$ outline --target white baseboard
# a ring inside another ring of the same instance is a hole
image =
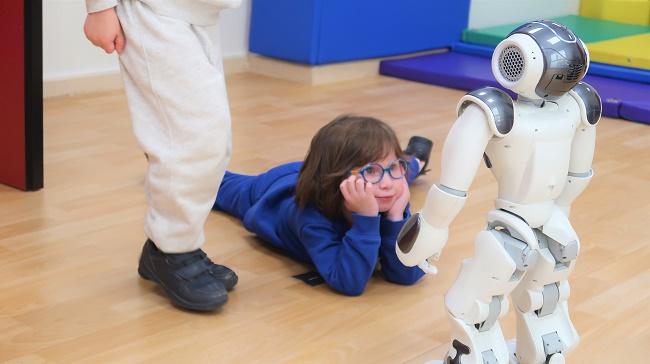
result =
[[[251,72],[286,80],[314,85],[324,84],[361,78],[375,76],[379,74],[379,64],[382,60],[389,59],[396,59],[409,57],[420,55],[445,52],[446,49],[435,50],[391,57],[380,58],[321,65],[309,65],[291,62],[267,57],[251,53],[248,56],[248,71]]]
[[[276,59],[250,53],[248,59],[250,72],[290,81],[315,85],[355,79],[360,78],[378,75],[379,61],[374,59],[325,65],[313,66]]]
[[[387,59],[396,59],[420,55],[445,52],[446,49],[436,50],[397,56],[313,66],[285,61],[266,57],[255,54],[249,54],[244,56],[230,57],[223,59],[225,75],[245,72],[251,72],[291,81],[315,85],[324,84],[367,77],[372,77],[378,75],[380,61]],[[119,71],[115,71],[58,79],[44,80],[44,98],[118,90],[123,88],[122,80]]]
[[[123,88],[122,78],[119,71],[107,72],[81,75],[83,76],[44,80],[43,85],[43,97],[45,98],[93,93],[118,90]],[[225,74],[233,74],[248,71],[248,61],[246,56],[240,56],[238,57],[228,57],[223,60]]]
[[[46,98],[61,96],[65,96],[90,93],[108,91],[120,89],[123,87],[122,80],[118,70],[113,72],[108,72],[89,74],[77,77],[71,77],[56,79],[44,80],[43,85],[43,97]]]
[[[247,55],[241,55],[243,56],[231,57],[227,57],[223,59],[224,67],[224,72],[226,75],[240,73],[249,71],[249,65]]]

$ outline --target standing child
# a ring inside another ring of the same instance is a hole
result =
[[[230,156],[231,147],[230,114],[224,78],[217,27],[220,9],[239,5],[240,0],[213,0],[191,1],[163,0],[86,0],[88,14],[84,28],[86,36],[92,43],[110,53],[117,50],[135,135],[147,158],[148,168],[145,180],[147,203],[145,226],[146,241],[141,254],[138,271],[142,277],[160,284],[173,303],[184,308],[203,311],[213,310],[227,302],[227,291],[237,283],[237,275],[226,267],[214,264],[201,249],[205,239],[203,229]]]
[[[432,141],[419,137],[411,137],[405,156],[393,130],[383,122],[370,117],[341,116],[320,129],[313,139],[305,161],[280,165],[259,176],[247,176],[227,172],[221,184],[214,208],[240,218],[247,229],[295,259],[313,265],[330,287],[346,295],[361,295],[379,261],[384,278],[391,282],[407,285],[415,283],[424,273],[417,267],[406,267],[399,262],[395,250],[396,237],[409,214],[408,206],[410,195],[408,185],[424,170],[432,147]]]

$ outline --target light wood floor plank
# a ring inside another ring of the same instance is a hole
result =
[[[121,91],[84,96],[48,99],[45,103],[45,190],[28,194],[0,186],[0,362],[17,363],[132,363],[136,362],[195,363],[418,363],[444,355],[449,329],[442,298],[456,276],[460,262],[473,253],[473,237],[484,227],[486,212],[492,207],[497,187],[489,171],[481,166],[466,206],[451,227],[450,239],[439,265],[440,275],[427,277],[413,287],[399,287],[375,277],[361,297],[344,297],[323,286],[310,287],[290,277],[309,269],[264,247],[234,219],[214,212],[206,225],[208,255],[236,270],[241,280],[225,307],[215,314],[194,314],[173,309],[158,288],[136,276],[137,257],[144,239],[142,225],[144,209],[143,180],[145,161],[132,134],[125,98]],[[571,313],[583,341],[569,359],[569,363],[646,363],[650,353],[650,233],[650,127],[620,120],[604,119],[598,127],[598,143],[594,166],[596,177],[574,206],[571,217],[583,245],[571,282]],[[412,205],[417,210],[437,175],[442,144],[455,116],[455,104],[464,92],[377,76],[356,81],[310,86],[244,73],[229,76],[228,84],[233,116],[233,156],[229,169],[243,173],[258,173],[279,163],[302,159],[317,128],[342,113],[371,115],[387,121],[395,128],[402,143],[416,133],[436,140],[429,174],[412,186]],[[502,325],[507,336],[514,335],[514,316],[511,312]]]

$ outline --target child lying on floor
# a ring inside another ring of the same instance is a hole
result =
[[[214,208],[239,218],[247,229],[296,260],[313,265],[329,286],[345,295],[361,295],[378,262],[386,280],[397,284],[412,285],[424,274],[419,268],[402,266],[395,253],[396,238],[410,212],[408,208],[410,195],[408,184],[425,171],[432,145],[430,140],[420,137],[412,137],[406,151],[402,151],[397,138],[390,126],[374,118],[355,116],[341,116],[321,128],[314,137],[305,161],[279,165],[260,175],[252,176],[226,172],[220,187]]]

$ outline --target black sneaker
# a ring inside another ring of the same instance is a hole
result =
[[[213,276],[223,284],[225,288],[229,291],[233,289],[238,282],[238,277],[234,271],[227,267],[223,265],[213,263],[210,270]]]
[[[138,272],[142,278],[158,283],[175,305],[186,309],[198,311],[213,311],[227,302],[227,292],[224,284],[211,273],[213,263],[201,249],[189,253],[169,254],[160,251],[151,240],[147,239],[143,248],[139,263]]]
[[[433,145],[433,141],[429,139],[419,136],[414,136],[409,139],[407,147],[404,152],[409,155],[413,156],[419,159],[424,164],[421,170],[419,171],[418,176],[426,174],[426,173],[431,170],[427,168],[428,166]]]

